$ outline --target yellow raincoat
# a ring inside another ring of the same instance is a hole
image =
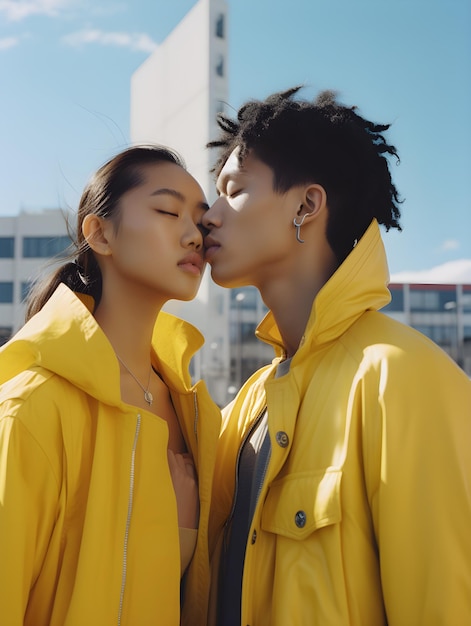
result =
[[[180,622],[180,551],[176,502],[167,460],[168,429],[165,421],[148,412],[121,402],[119,366],[110,344],[83,302],[92,307],[92,299],[75,295],[62,284],[49,301],[0,352],[0,624],[7,626],[139,626],[154,625],[177,626]],[[189,451],[194,457],[199,477],[200,517],[197,547],[185,580],[185,607],[182,624],[204,626],[206,621],[209,569],[207,544],[207,527],[216,445],[221,418],[202,381],[192,386],[188,370],[189,359],[202,343],[201,334],[185,322],[163,312],[158,316],[153,339],[155,363],[169,388]]]
[[[300,346],[292,360],[289,373],[275,380],[274,373],[283,351],[281,337],[270,312],[256,331],[261,339],[274,345],[277,356],[271,365],[254,374],[225,412],[223,431],[218,453],[211,523],[214,536],[219,536],[218,551],[234,497],[236,460],[241,442],[267,406],[271,456],[248,537],[242,592],[242,626],[465,626],[471,624],[471,382],[447,355],[424,336],[377,311],[389,301],[387,264],[378,226],[375,220],[352,252],[318,294]]]

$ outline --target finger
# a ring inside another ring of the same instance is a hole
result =
[[[177,455],[170,449],[167,450],[168,463],[170,471],[173,473],[184,468],[182,466],[181,460],[178,459],[178,455]]]
[[[185,469],[188,475],[194,478],[196,478],[197,474],[196,469],[193,463],[194,462],[187,463],[189,462],[185,463]]]
[[[187,464],[191,464],[193,466],[195,465],[194,461],[190,453],[174,453],[175,457],[178,462],[182,467]]]

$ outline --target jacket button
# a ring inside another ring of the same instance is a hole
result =
[[[295,523],[298,528],[302,528],[305,526],[306,522],[306,515],[304,511],[298,511],[295,515]]]
[[[254,529],[251,540],[252,545],[256,542],[257,536],[257,531],[255,530]]]
[[[289,445],[289,438],[285,431],[278,431],[275,436],[276,440],[276,441],[280,447],[285,448]]]

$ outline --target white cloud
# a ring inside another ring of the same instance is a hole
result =
[[[59,11],[72,3],[76,0],[0,0],[0,14],[4,14],[9,21],[20,21],[32,15],[41,15],[54,16],[58,15]]]
[[[91,0],[86,8],[87,15],[89,16],[106,17],[114,15],[125,12],[128,8],[125,2],[121,2],[119,3],[115,1],[110,5],[106,5],[94,4],[94,0]]]
[[[440,251],[445,251],[456,250],[460,248],[460,243],[458,240],[450,239],[449,239],[444,241],[440,247]]]
[[[95,43],[107,46],[113,46],[129,48],[134,51],[138,51],[150,53],[156,49],[157,45],[147,34],[139,33],[111,32],[106,32],[95,29],[89,29],[72,33],[62,38],[63,42],[71,46],[78,46],[86,44]]]
[[[397,273],[391,275],[391,282],[398,283],[455,284],[453,283],[471,284],[471,259],[462,259],[445,263],[427,270],[413,271],[405,271]]]
[[[6,50],[11,48],[19,44],[21,38],[17,37],[8,37],[6,38],[0,38],[0,51]]]

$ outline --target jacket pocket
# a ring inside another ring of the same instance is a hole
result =
[[[262,511],[261,526],[263,530],[293,539],[303,540],[316,530],[341,521],[340,486],[342,471],[337,469],[328,469],[323,471],[295,474],[291,474],[273,482],[270,487]]]

